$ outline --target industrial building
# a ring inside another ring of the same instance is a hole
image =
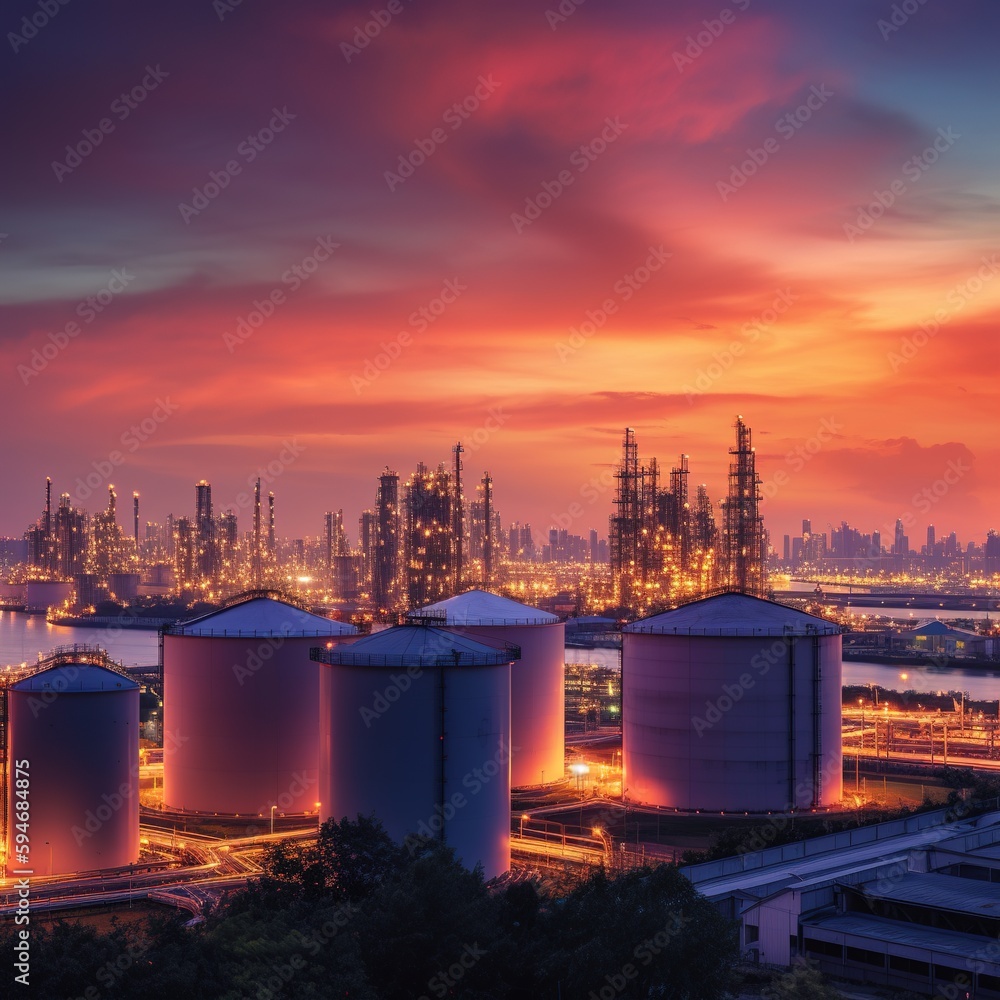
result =
[[[727,497],[722,503],[723,523],[721,530],[716,525],[712,504],[704,485],[698,486],[693,502],[690,497],[688,455],[681,455],[663,487],[657,459],[640,464],[634,430],[626,428],[621,461],[616,472],[615,512],[609,522],[610,561],[617,599],[622,605],[641,614],[691,596],[704,594],[719,586],[762,597],[766,595],[766,535],[760,510],[760,477],[757,473],[750,429],[738,415],[735,422],[736,444],[730,451],[731,458]]]
[[[511,782],[513,787],[540,785],[561,780],[564,775],[565,746],[564,733],[564,682],[565,626],[556,615],[527,606],[507,598],[475,589],[422,608],[410,615],[459,629],[475,639],[498,640],[517,646],[522,654],[511,670],[511,741],[514,748],[511,765]]]
[[[741,948],[746,959],[785,967],[797,958],[807,958],[826,973],[851,980],[941,997],[1000,997],[1000,812],[967,819],[962,802],[955,807],[769,848],[680,869],[696,888],[739,924]],[[757,833],[762,844],[773,839],[787,819],[778,817]]]
[[[164,734],[181,733],[185,739],[164,757],[164,805],[187,811],[236,814],[267,814],[272,805],[282,812],[308,812],[317,810],[319,745],[319,668],[309,657],[311,647],[341,641],[358,633],[354,626],[314,615],[269,592],[249,592],[219,611],[166,628],[163,633]]]
[[[837,805],[842,796],[841,699],[842,670],[840,626],[796,610],[744,594],[728,593],[705,598],[623,627],[622,668],[623,761],[626,796],[636,802],[688,810],[733,811],[765,811]]]
[[[139,858],[139,685],[95,646],[62,646],[37,664],[5,678],[0,688],[0,749],[5,777],[3,822],[6,874],[25,868],[39,875],[66,874],[127,865]]]
[[[510,859],[510,773],[512,749],[511,732],[511,669],[520,651],[497,640],[488,644],[461,633],[417,623],[389,628],[346,645],[314,649],[311,656],[323,665],[320,684],[321,724],[320,802],[322,818],[342,819],[374,814],[392,837],[402,842],[414,835],[440,839],[455,849],[457,857],[470,869],[480,863],[487,880],[508,870]]]
[[[905,629],[900,633],[897,642],[903,648],[950,656],[992,656],[1000,645],[995,639],[964,629],[951,627],[944,622],[936,620],[928,620],[910,629]]]

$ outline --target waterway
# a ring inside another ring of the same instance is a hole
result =
[[[56,626],[46,623],[44,616],[0,611],[0,665],[31,663],[60,645],[76,643],[96,644],[106,649],[111,657],[129,666],[155,664],[158,657],[158,639],[156,631],[108,628],[83,628],[72,626]],[[993,672],[971,669],[933,669],[915,660],[910,664],[883,664],[864,662],[844,662],[842,682],[846,685],[875,685],[888,689],[928,692],[965,691],[969,697],[979,700],[1000,699],[1000,668]],[[618,667],[621,655],[614,649],[581,649],[568,647],[565,651],[566,662],[600,664]]]
[[[843,663],[843,685],[876,685],[883,689],[904,691],[909,690],[928,693],[963,691],[973,700],[1000,700],[1000,667],[991,672],[971,669],[931,669],[925,664],[915,660],[910,664],[883,664],[860,661]],[[566,648],[566,662],[589,663],[619,667],[619,652],[612,649],[590,649]]]
[[[47,655],[57,646],[77,643],[96,644],[107,650],[110,657],[129,666],[144,666],[154,664],[158,661],[158,636],[156,630],[145,630],[113,628],[88,628],[50,625],[43,615],[28,615],[20,612],[0,611],[0,666],[35,662],[40,655]]]

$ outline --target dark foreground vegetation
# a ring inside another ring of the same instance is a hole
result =
[[[319,843],[301,847],[285,842],[268,849],[263,876],[230,897],[200,925],[185,928],[183,917],[149,918],[145,924],[118,926],[105,935],[73,922],[57,922],[48,930],[31,925],[31,986],[16,993],[25,997],[208,1000],[306,1000],[348,997],[357,1000],[406,1000],[423,997],[609,1000],[656,997],[666,1000],[712,1000],[726,996],[737,955],[733,928],[671,865],[638,870],[614,877],[599,871],[559,900],[544,897],[527,880],[492,887],[456,862],[449,848],[431,840],[400,848],[374,820],[325,824]],[[8,921],[0,934],[3,951],[12,957],[14,925]]]

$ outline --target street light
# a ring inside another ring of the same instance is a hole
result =
[[[322,825],[321,811],[321,802],[317,801],[315,805],[317,813],[317,829],[320,833]]]
[[[530,819],[530,815],[526,813],[522,813],[520,817],[519,835],[519,839],[523,839],[523,826],[525,821]]]
[[[274,814],[277,807],[275,804],[270,807],[270,830],[272,837],[274,833]]]
[[[49,847],[49,870],[48,874],[51,876],[53,873],[54,864],[53,866],[53,846],[49,841],[45,841],[44,844]]]

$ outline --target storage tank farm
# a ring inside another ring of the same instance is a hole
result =
[[[511,740],[512,744],[511,783],[515,788],[553,783],[564,778],[565,760],[565,625],[557,616],[481,590],[472,590],[411,613],[411,618],[424,618],[462,631],[473,638],[508,642],[520,647],[521,657],[511,668]]]
[[[309,658],[312,646],[346,641],[357,634],[356,627],[310,613],[269,592],[241,595],[224,609],[163,629],[163,698],[164,752],[164,805],[171,809],[204,813],[268,815],[272,804],[284,813],[305,813],[317,810],[319,747],[319,666]]]
[[[39,663],[5,677],[0,696],[6,703],[0,717],[5,723],[5,870],[8,875],[16,869],[31,869],[36,875],[65,874],[128,865],[139,858],[139,685],[97,646],[61,646]],[[17,835],[27,833],[29,854],[23,855],[24,840]],[[22,827],[23,803],[27,802],[26,830]]]
[[[632,801],[689,810],[724,811],[776,811],[838,805],[842,796],[841,696],[842,672],[840,626],[794,609],[744,594],[728,593],[702,599],[628,625],[623,630],[622,669],[624,795]]]
[[[454,848],[458,858],[470,869],[481,863],[487,880],[506,871],[510,862],[510,706],[511,668],[520,651],[495,640],[489,645],[461,633],[420,624],[406,624],[380,631],[349,645],[315,649],[312,654],[321,664],[321,739],[320,794],[322,819],[352,819],[373,813],[393,839],[403,843],[411,835],[441,839]]]

